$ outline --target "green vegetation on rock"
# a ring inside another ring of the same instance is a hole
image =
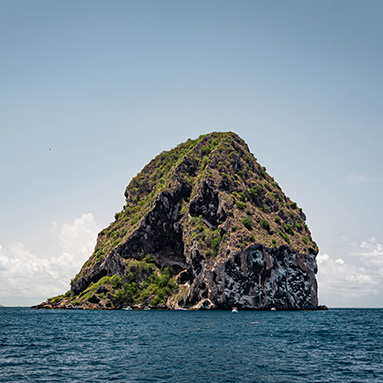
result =
[[[244,217],[242,220],[243,225],[249,230],[252,230],[252,221],[250,217]]]

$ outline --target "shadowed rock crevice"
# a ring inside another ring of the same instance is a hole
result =
[[[201,185],[198,193],[196,197],[191,201],[189,211],[190,215],[194,217],[198,216],[202,216],[206,223],[212,227],[217,228],[219,224],[225,221],[227,217],[227,215],[223,207],[222,200],[218,190],[215,189],[211,180],[204,180]]]

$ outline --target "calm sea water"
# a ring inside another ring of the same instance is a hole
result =
[[[190,312],[152,311],[75,311],[33,310],[25,308],[0,308],[0,382],[104,382],[108,381],[127,382],[383,382],[383,309],[337,309],[315,312],[242,311],[236,314],[228,311]]]

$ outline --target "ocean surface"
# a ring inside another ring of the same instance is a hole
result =
[[[241,311],[234,313],[227,311],[106,311],[32,310],[28,308],[0,308],[0,382],[251,382],[383,382],[383,309],[335,309],[313,312]]]

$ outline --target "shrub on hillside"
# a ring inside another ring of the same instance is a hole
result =
[[[287,235],[281,231],[278,231],[278,234],[289,244],[290,244],[290,240],[288,236],[289,235]]]
[[[270,230],[270,227],[269,222],[265,219],[264,219],[260,221],[260,224],[262,228],[268,231]]]
[[[252,222],[251,218],[247,217],[243,218],[242,222],[245,227],[249,230],[253,229],[252,228]]]
[[[284,227],[284,228],[286,232],[287,233],[291,235],[294,235],[294,232],[291,224],[286,224]]]

